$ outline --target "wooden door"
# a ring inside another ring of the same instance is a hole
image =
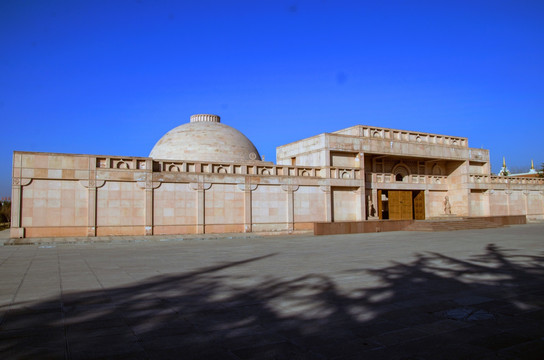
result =
[[[413,208],[412,195],[412,191],[401,191],[401,197],[400,195],[401,205],[401,218],[402,220],[413,219]]]
[[[419,191],[415,196],[413,201],[414,207],[414,218],[417,220],[424,220],[425,218],[425,202],[424,191]]]
[[[400,195],[401,191],[396,191],[388,190],[389,219],[394,220],[400,220],[401,218],[401,204]]]
[[[412,195],[412,191],[395,191],[391,190],[388,192],[389,196],[389,219],[396,220],[403,220],[412,219],[413,217]]]
[[[377,190],[377,210],[379,218],[380,219],[384,218],[383,217],[382,211],[383,207],[382,200],[382,190]]]

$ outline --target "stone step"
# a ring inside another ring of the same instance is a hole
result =
[[[405,230],[410,231],[450,231],[474,229],[481,229],[502,227],[503,226],[483,219],[449,219],[447,220],[425,220],[417,221],[405,228]]]

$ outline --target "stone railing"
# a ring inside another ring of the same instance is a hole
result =
[[[544,178],[529,178],[517,177],[499,176],[481,175],[471,174],[469,177],[469,181],[472,183],[497,184],[521,184],[540,185],[544,185]]]
[[[410,175],[404,176],[402,181],[397,181],[395,175],[390,173],[367,173],[367,178],[371,178],[373,183],[395,183],[400,184],[404,183],[413,184],[447,184],[447,176],[435,175]]]
[[[314,177],[321,178],[344,179],[360,179],[361,172],[359,168],[335,167],[294,166],[280,165],[275,165],[270,163],[260,164],[256,163],[250,164],[223,163],[211,162],[179,161],[156,160],[133,158],[123,158],[106,157],[97,159],[97,169],[104,169],[127,170],[143,170],[151,168],[155,172],[178,173],[202,173],[223,174],[246,175],[271,176]]]
[[[143,170],[148,169],[151,164],[150,159],[143,158],[123,157],[125,158],[117,157],[96,157],[96,168],[110,169],[133,170]]]
[[[418,143],[444,145],[451,146],[468,147],[468,142],[467,138],[443,135],[434,134],[401,130],[360,125],[359,126],[334,132],[338,134],[353,135],[361,137],[383,139],[388,140],[413,142]]]

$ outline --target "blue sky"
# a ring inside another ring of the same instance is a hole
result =
[[[275,147],[300,139],[360,124],[469,137],[469,146],[490,149],[493,171],[498,171],[505,155],[509,167],[528,167],[532,158],[539,167],[544,161],[542,147],[544,131],[544,0],[482,1],[388,1],[298,0],[160,1],[46,1],[4,0],[0,2],[0,116],[3,132],[0,148],[0,196],[9,196],[13,150],[137,156],[147,156],[157,140],[167,131],[188,121],[192,113],[220,114],[223,123],[239,129],[251,139],[266,159],[275,161]]]

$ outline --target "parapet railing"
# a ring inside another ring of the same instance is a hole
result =
[[[384,128],[360,125],[356,127],[338,131],[333,133],[348,135],[371,138],[402,141],[431,144],[453,146],[468,147],[468,142],[467,138],[418,132]]]
[[[223,174],[273,176],[311,177],[341,179],[360,179],[361,172],[359,168],[339,167],[290,166],[286,165],[260,164],[239,164],[215,162],[179,161],[155,160],[150,160],[134,158],[123,158],[106,157],[97,159],[97,168],[102,169],[131,170],[143,170],[151,168],[156,172],[173,173],[198,173]]]
[[[544,185],[544,178],[529,178],[519,177],[497,176],[483,175],[471,174],[469,177],[469,182],[473,183],[496,184],[523,184],[540,185]]]
[[[400,184],[404,183],[415,184],[447,184],[447,176],[439,175],[407,175],[402,177],[402,180],[397,180],[396,175],[389,173],[367,173],[367,178],[371,178],[373,183],[395,183]]]

